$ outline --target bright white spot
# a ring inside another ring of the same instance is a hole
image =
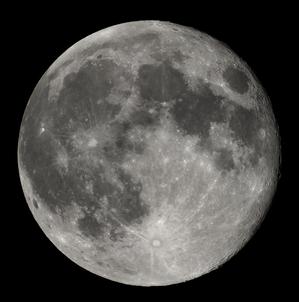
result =
[[[264,129],[260,129],[259,134],[261,139],[264,139],[266,136],[266,131]]]
[[[240,217],[237,217],[233,223],[234,225],[238,225],[241,221]]]
[[[88,143],[88,147],[96,147],[98,142],[97,141],[95,138],[91,138]]]
[[[66,152],[63,151],[58,153],[57,158],[56,160],[58,165],[63,168],[66,169],[68,168],[68,156]]]
[[[157,247],[161,246],[161,241],[157,239],[153,239],[155,240],[152,240],[152,246]]]
[[[161,218],[157,221],[157,225],[162,226],[164,225],[165,220],[162,218]]]
[[[85,242],[81,240],[77,240],[79,239],[76,240],[79,245],[80,245],[84,248],[91,248],[92,246],[89,242]]]
[[[88,193],[93,194],[93,183],[91,182],[87,182],[85,187]]]
[[[67,241],[64,235],[62,234],[57,234],[56,237],[58,240],[60,242],[64,244],[67,242]]]
[[[164,157],[163,160],[164,165],[165,164],[169,162],[171,160],[167,157]]]

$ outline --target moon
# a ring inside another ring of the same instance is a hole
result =
[[[138,21],[113,26],[90,35],[72,46],[53,63],[37,83],[25,110],[19,133],[18,154],[19,173],[24,194],[33,216],[45,234],[60,251],[80,266],[97,275],[124,284],[144,286],[159,286],[179,283],[196,278],[217,268],[238,252],[257,230],[269,208],[277,183],[280,153],[279,133],[270,101],[257,78],[244,61],[225,44],[197,30],[168,22],[156,21]]]

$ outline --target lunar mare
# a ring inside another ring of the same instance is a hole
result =
[[[269,99],[255,76],[245,63],[227,46],[208,35],[187,27],[161,21],[140,21],[117,25],[93,34],[75,44],[56,60],[39,81],[30,98],[23,117],[19,138],[18,153],[19,172],[24,194],[34,217],[44,232],[60,251],[77,264],[98,275],[121,283],[145,286],[174,284],[198,277],[216,268],[237,253],[252,236],[269,208],[276,185],[280,151],[277,127]]]

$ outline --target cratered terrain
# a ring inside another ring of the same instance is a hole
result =
[[[34,217],[44,232],[60,251],[80,266],[98,275],[121,283],[146,286],[174,284],[198,277],[218,267],[239,251],[254,233],[268,210],[276,186],[280,152],[278,130],[268,97],[252,71],[228,46],[206,34],[187,27],[159,21],[141,21],[121,24],[97,32],[76,43],[57,59],[41,78],[34,90],[24,113],[19,136],[18,155],[19,172],[24,193]]]

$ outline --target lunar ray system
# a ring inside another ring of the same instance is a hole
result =
[[[26,199],[35,219],[46,235],[63,254],[85,269],[107,279],[130,285],[155,286],[174,284],[193,279],[216,269],[239,251],[252,236],[265,216],[276,188],[280,153],[278,129],[268,97],[252,71],[228,46],[206,34],[188,27],[160,21],[138,21],[113,26],[90,35],[72,46],[55,61],[40,79],[31,96],[24,114],[19,134],[18,155],[19,174]]]

